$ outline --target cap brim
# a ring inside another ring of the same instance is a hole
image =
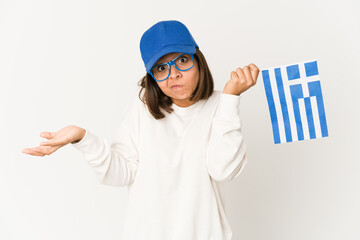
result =
[[[195,46],[174,45],[173,45],[169,45],[162,48],[150,59],[146,65],[146,72],[148,72],[159,59],[163,56],[169,53],[176,52],[186,53],[190,54],[194,54],[196,51],[196,50]]]

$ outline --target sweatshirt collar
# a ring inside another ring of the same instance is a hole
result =
[[[188,116],[196,113],[199,111],[200,111],[202,105],[203,105],[205,101],[206,100],[202,99],[187,107],[181,107],[177,105],[174,103],[173,102],[171,106],[174,110],[174,113],[181,116]]]

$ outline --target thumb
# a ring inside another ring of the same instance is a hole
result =
[[[55,137],[55,133],[53,132],[42,132],[41,131],[40,136],[47,139],[53,139],[51,138]]]
[[[231,79],[227,81],[223,89],[223,92],[227,91],[228,92],[234,91],[233,90],[233,84]]]

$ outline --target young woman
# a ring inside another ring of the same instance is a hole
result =
[[[232,71],[223,91],[214,90],[213,78],[205,59],[198,46],[186,26],[179,21],[171,20],[158,22],[144,33],[140,42],[141,55],[146,69],[146,74],[139,82],[138,89],[131,99],[131,104],[127,108],[114,134],[115,138],[111,144],[87,129],[71,125],[56,132],[42,132],[40,136],[49,140],[37,147],[24,149],[24,153],[39,156],[49,155],[61,147],[69,143],[81,152],[87,162],[94,170],[101,183],[113,186],[127,186],[129,195],[128,207],[126,213],[123,239],[128,240],[227,240],[232,238],[232,231],[225,215],[223,184],[238,176],[247,162],[246,147],[241,130],[241,121],[239,113],[240,94],[255,85],[260,70],[253,64]]]

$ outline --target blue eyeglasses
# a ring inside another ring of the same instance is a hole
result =
[[[171,69],[171,65],[173,65],[180,71],[186,71],[190,69],[194,66],[194,61],[193,54],[191,54],[183,53],[169,62],[163,63],[156,65],[150,69],[148,73],[152,76],[155,81],[160,82],[166,80],[170,75]]]

